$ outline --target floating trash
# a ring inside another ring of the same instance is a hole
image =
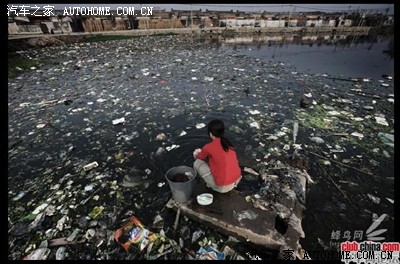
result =
[[[324,160],[322,163],[325,165],[331,165],[331,162],[327,160]],[[345,161],[342,162],[347,163]]]
[[[382,74],[382,77],[388,79],[388,80],[392,80],[394,78],[392,76],[384,74],[383,76]]]
[[[76,228],[71,234],[71,235],[67,237],[66,241],[70,242],[74,241],[81,230],[78,228]]]
[[[157,141],[162,141],[166,140],[167,137],[166,136],[164,133],[161,133],[157,135],[156,138]]]
[[[85,186],[84,190],[87,191],[92,191],[93,189],[93,185],[88,185],[86,186]]]
[[[379,131],[378,135],[380,139],[381,139],[383,143],[392,147],[394,147],[394,135],[392,134],[380,132]]]
[[[180,145],[176,145],[174,144],[170,146],[168,146],[165,148],[167,151],[171,151],[172,150],[180,147]]]
[[[156,152],[155,155],[158,156],[162,155],[165,151],[165,148],[161,147],[159,147]]]
[[[367,194],[367,195],[375,204],[379,204],[380,202],[380,198],[377,197],[371,194]]]
[[[253,127],[257,129],[260,129],[260,126],[258,122],[254,121],[255,122],[250,123],[250,127]]]
[[[351,133],[351,135],[357,137],[361,139],[365,136],[364,135],[358,132],[355,132]]]
[[[25,192],[21,191],[23,192],[21,192],[11,200],[16,201],[17,201],[24,197],[25,196]]]
[[[246,167],[244,167],[243,171],[244,169],[244,173],[245,172],[258,176],[260,174],[254,170],[254,169]]]
[[[105,208],[102,206],[97,206],[92,210],[93,211],[89,213],[89,215],[92,219],[96,219],[103,211]]]
[[[114,238],[121,247],[127,252],[129,252],[132,246],[136,247],[140,252],[144,252],[147,246],[146,259],[153,260],[158,258],[164,255],[174,252],[174,248],[170,244],[175,242],[169,238],[169,244],[165,243],[167,240],[165,236],[160,233],[156,233],[146,228],[141,222],[141,221],[134,216],[132,216],[125,224],[114,233]],[[162,219],[157,219],[159,224]],[[168,245],[169,249],[166,249],[166,245]]]
[[[60,231],[62,231],[63,230],[65,226],[65,222],[68,221],[68,216],[65,215],[57,221],[57,223],[56,228]]]
[[[91,240],[91,238],[93,238],[95,236],[96,232],[96,230],[94,229],[88,229],[85,234],[84,236],[87,240]]]
[[[96,161],[91,163],[90,163],[86,165],[83,167],[84,171],[88,171],[94,168],[99,166],[97,162]]]
[[[387,197],[386,198],[392,205],[394,202],[394,200]]]
[[[225,259],[225,255],[221,252],[210,246],[204,247],[206,248],[200,247],[200,248],[197,253],[199,255],[198,259],[201,260],[223,260]]]
[[[116,119],[112,121],[113,126],[114,125],[116,125],[120,124],[125,123],[125,117],[121,117],[123,118]]]
[[[51,251],[49,248],[38,248],[32,252],[27,256],[22,259],[26,260],[46,260],[48,257]]]
[[[261,113],[257,110],[250,110],[249,112],[250,114],[255,115],[259,114]]]
[[[199,129],[204,128],[206,125],[203,123],[198,123],[200,124],[196,124],[196,128]]]
[[[36,215],[38,214],[46,208],[49,204],[45,203],[43,203],[43,204],[34,209],[34,212],[33,210],[32,214]]]
[[[321,138],[319,137],[313,137],[309,138],[312,139],[310,140],[318,144],[322,144],[326,142]]]
[[[386,126],[390,126],[389,125],[384,117],[375,116],[375,119],[378,124]]]
[[[196,197],[197,201],[200,205],[208,205],[212,203],[213,201],[213,195],[210,193],[205,193],[201,194]]]
[[[66,254],[66,247],[62,246],[58,248],[56,252],[56,260],[64,260],[66,256],[67,252]]]

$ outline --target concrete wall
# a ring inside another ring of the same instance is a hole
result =
[[[297,27],[298,23],[298,20],[293,20],[291,19],[288,23],[289,26],[292,27]]]
[[[278,21],[280,20],[267,20],[265,24],[267,28],[268,27],[283,27],[285,26],[285,22],[284,20]]]
[[[15,34],[19,33],[19,30],[17,25],[14,21],[13,23],[8,23],[8,34]]]
[[[18,26],[20,33],[42,33],[42,31],[40,27],[40,25],[18,25]]]
[[[95,32],[104,31],[103,25],[101,20],[99,19],[87,19],[82,22],[85,33],[86,32]]]
[[[41,29],[40,25],[34,24],[21,24],[19,25],[14,22],[12,23],[8,23],[8,34],[18,34],[18,33],[22,34],[26,33],[39,34],[43,33],[42,29]]]
[[[255,23],[255,19],[240,19],[236,21],[236,26],[241,27],[254,27]]]
[[[128,25],[129,25],[126,20],[118,19],[114,21],[105,19],[95,18],[97,19],[88,19],[82,22],[83,26],[85,32],[94,32],[107,31],[120,30],[124,30],[128,29]],[[72,28],[71,31],[72,33]]]
[[[113,29],[113,24],[111,20],[104,20],[103,19],[102,24],[104,31],[112,31]]]
[[[64,33],[71,33],[72,31],[71,25],[70,22],[63,22],[61,23],[62,27]]]
[[[44,29],[43,33],[51,33],[51,29],[52,30],[54,31],[55,27],[54,28],[54,23],[50,21],[45,21],[47,22],[42,22],[43,27],[44,25]]]
[[[225,23],[227,27],[235,27],[236,25],[236,19],[224,19],[220,20],[220,23]]]
[[[116,19],[115,22],[115,28],[112,29],[115,30],[125,30],[129,29],[127,27],[128,25],[126,21],[121,19]]]

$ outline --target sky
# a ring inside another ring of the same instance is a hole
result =
[[[274,4],[239,4],[235,3],[229,4],[206,4],[202,3],[194,4],[159,4],[143,3],[142,5],[138,4],[103,4],[69,4],[51,3],[57,9],[63,9],[70,6],[81,7],[94,6],[98,7],[107,6],[112,8],[110,9],[115,9],[118,7],[128,7],[132,6],[138,9],[142,6],[164,9],[169,12],[171,8],[181,10],[197,10],[202,9],[203,11],[206,9],[218,11],[228,11],[232,10],[249,11],[285,12],[293,11],[298,12],[316,11],[331,12],[343,12],[362,10],[368,10],[368,11],[385,13],[386,9],[389,8],[389,14],[394,14],[394,4],[362,4],[358,3],[332,4],[294,4],[292,5],[287,3],[281,4],[278,3]],[[49,5],[50,3],[46,3],[42,5]],[[35,5],[40,6],[40,3]]]

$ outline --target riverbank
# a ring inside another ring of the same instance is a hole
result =
[[[153,35],[169,33],[182,34],[192,34],[210,33],[221,34],[226,31],[232,31],[238,33],[292,33],[292,34],[301,32],[306,33],[330,33],[334,32],[339,33],[367,33],[372,27],[287,27],[265,28],[261,28],[255,27],[251,28],[243,27],[209,27],[207,28],[177,28],[155,29],[146,29],[124,30],[103,31],[95,32],[77,32],[65,34],[53,34],[53,36],[72,35],[84,35],[103,34],[107,35],[111,34],[124,35]],[[36,37],[45,35],[43,34],[15,34],[13,35],[9,35],[9,39],[21,38],[22,36],[27,37]]]
[[[132,30],[122,30],[94,32],[77,32],[65,34],[54,34],[50,35],[46,34],[20,34],[8,35],[8,40],[26,39],[47,37],[64,38],[64,36],[77,37],[77,36],[108,35],[140,36],[153,35],[178,34],[180,35],[195,34],[199,35],[200,34],[254,34],[295,34],[299,33],[306,34],[320,34],[324,33],[331,34],[331,33],[338,34],[367,34],[371,29],[371,27],[341,27],[337,28],[327,27],[293,27],[271,28],[241,28],[211,27],[209,28],[178,28],[156,29],[152,29],[142,30],[138,29]]]

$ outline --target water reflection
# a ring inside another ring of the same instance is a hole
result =
[[[217,37],[212,39],[212,42],[218,42],[224,45],[232,46],[235,51],[238,47],[236,46],[247,45],[254,45],[259,50],[263,45],[283,47],[290,45],[301,45],[299,46],[307,45],[312,48],[315,45],[319,46],[326,45],[331,45],[339,47],[348,48],[356,47],[359,44],[369,44],[368,49],[372,49],[374,43],[378,43],[389,40],[389,44],[387,50],[383,53],[387,53],[393,60],[394,46],[393,36],[383,36],[374,34],[364,35],[366,34],[350,35],[340,35],[328,34],[326,35],[288,35],[266,36],[258,36],[260,35],[248,36],[222,37]]]
[[[263,36],[257,35],[252,36],[218,37],[219,43],[218,47],[222,49],[231,49],[240,54],[267,60],[275,60],[296,67],[296,71],[308,74],[324,74],[344,76],[348,77],[361,76],[372,78],[380,78],[382,74],[394,75],[394,69],[393,52],[394,46],[393,35],[363,34],[346,35],[334,34],[316,35],[288,34]]]
[[[392,36],[388,44],[388,49],[383,51],[383,53],[389,55],[390,59],[393,59],[394,57],[394,37]]]

